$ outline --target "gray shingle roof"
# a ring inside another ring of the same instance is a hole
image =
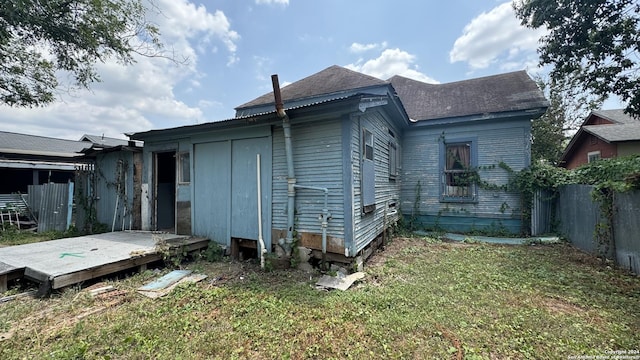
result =
[[[609,142],[614,142],[633,141],[640,140],[640,121],[635,120],[635,123],[614,124],[608,125],[595,125],[583,126],[583,129],[587,132],[599,137]]]
[[[475,115],[480,114],[543,108],[548,106],[546,99],[534,81],[529,77],[525,71],[519,71],[444,84],[429,84],[399,76],[395,76],[389,79],[396,91],[410,117],[414,120],[426,120]]]
[[[624,113],[624,109],[611,109],[609,110],[596,110],[592,111],[593,114],[605,119],[607,119],[613,122],[620,124],[640,124],[640,120],[629,115]]]
[[[334,93],[372,86],[389,84],[386,81],[335,65],[333,65],[319,72],[281,88],[282,101],[286,103],[287,100],[299,99]],[[270,92],[237,107],[236,110],[255,106],[270,104],[274,104],[274,97],[272,92]]]
[[[61,139],[38,136],[0,131],[0,153],[19,154],[44,155],[62,157],[72,157],[81,155],[80,151],[91,146],[91,142],[85,142]]]
[[[84,134],[80,139],[80,141],[88,141],[94,144],[102,145],[110,147],[117,146],[124,146],[128,145],[128,140],[114,138],[95,135]]]

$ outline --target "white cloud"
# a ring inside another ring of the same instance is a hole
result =
[[[183,52],[186,51],[189,56],[194,56],[192,47],[188,40],[193,40],[198,36],[198,41],[196,46],[203,54],[209,46],[212,52],[217,52],[217,47],[211,44],[212,38],[217,39],[222,42],[231,54],[230,56],[234,56],[237,50],[237,46],[236,42],[240,39],[240,35],[235,31],[231,29],[230,23],[223,11],[217,10],[211,14],[204,5],[197,6],[186,0],[159,0],[158,5],[161,9],[162,13],[158,14],[154,18],[152,13],[151,20],[157,22],[162,33],[164,39],[171,40],[170,44]]]
[[[536,51],[540,37],[546,33],[546,29],[530,29],[522,26],[516,17],[512,5],[512,1],[501,4],[488,12],[483,12],[466,25],[461,36],[455,42],[449,54],[450,62],[467,62],[471,69],[484,69],[497,62],[508,62],[507,68],[514,69],[525,67],[537,61]]]
[[[256,4],[279,4],[285,6],[289,4],[289,0],[255,0]]]
[[[269,72],[273,65],[273,62],[271,58],[264,56],[260,56],[254,55],[253,58],[256,75],[255,79],[263,83],[270,82]]]
[[[363,44],[355,42],[351,44],[350,49],[349,47],[350,52],[357,53],[365,52],[370,50],[385,49],[388,45],[386,41],[384,41],[380,43]]]
[[[395,49],[387,49],[382,52],[380,56],[374,59],[367,60],[359,59],[356,63],[347,65],[344,67],[357,71],[385,80],[395,75],[399,75],[416,80],[429,83],[438,83],[437,81],[418,70],[418,66],[414,65],[416,56],[397,48]]]
[[[157,24],[161,32],[162,39],[168,50],[180,57],[188,57],[188,63],[178,64],[165,58],[136,56],[136,63],[129,66],[123,66],[112,60],[95,65],[103,82],[93,84],[90,91],[83,89],[59,94],[60,100],[43,108],[10,108],[2,105],[0,113],[0,130],[19,132],[72,139],[78,139],[84,133],[121,137],[123,133],[178,126],[206,121],[203,109],[215,103],[203,101],[195,97],[193,106],[176,98],[175,91],[177,86],[184,85],[186,93],[200,86],[200,80],[207,75],[198,70],[199,55],[206,56],[208,61],[217,61],[231,65],[238,60],[236,53],[239,34],[231,29],[230,23],[222,11],[209,12],[203,5],[196,6],[185,0],[157,0],[156,4],[162,12],[158,14],[148,13],[149,20]],[[224,45],[227,55],[215,53],[216,43]]]

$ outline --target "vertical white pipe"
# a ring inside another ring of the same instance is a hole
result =
[[[111,231],[114,232],[115,230],[115,226],[117,214],[118,206],[119,206],[120,190],[120,175],[122,175],[118,172],[116,172],[117,190],[116,202],[115,205],[113,218],[112,223],[112,227]],[[121,169],[122,165],[121,160],[117,161],[117,166]]]
[[[258,221],[258,241],[260,246],[260,250],[261,268],[264,269],[265,265],[265,254],[267,251],[263,239],[262,220],[261,209],[262,211],[261,194],[261,158],[259,153],[256,154],[257,172],[257,199]]]

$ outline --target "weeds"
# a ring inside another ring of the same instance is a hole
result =
[[[71,322],[65,322],[96,302],[71,289],[48,300],[19,300],[0,305],[0,332],[18,328],[13,337],[1,343],[0,359],[49,358],[153,358],[157,359],[248,358],[276,359],[287,358],[454,358],[477,359],[506,358],[518,359],[605,355],[607,351],[635,349],[640,341],[640,279],[596,265],[598,261],[563,244],[531,246],[506,246],[439,242],[426,238],[397,238],[369,261],[366,280],[344,292],[318,292],[308,274],[294,270],[263,272],[255,264],[231,262],[185,264],[209,274],[207,281],[181,286],[162,299],[151,300],[131,294],[127,301],[110,310]],[[134,289],[157,275],[147,271],[116,283],[119,289]]]

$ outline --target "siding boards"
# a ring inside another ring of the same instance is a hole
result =
[[[192,164],[195,176],[191,179],[195,194],[193,204],[194,211],[193,222],[194,234],[198,236],[204,236],[220,244],[230,246],[231,176],[230,178],[231,141],[219,141],[217,142],[195,144],[194,157]]]
[[[262,221],[263,229],[269,229],[271,222],[269,205],[271,201],[271,147],[272,141],[270,137],[237,139],[196,144],[194,154],[194,234],[201,236],[206,236],[221,244],[229,246],[231,237],[258,240],[257,186],[256,171],[256,154],[261,154],[261,173]],[[271,233],[264,230],[263,235],[266,247],[271,249]]]
[[[413,215],[418,181],[421,187],[417,215],[440,216],[454,216],[460,218],[460,225],[473,225],[474,218],[494,219],[498,221],[504,219],[520,219],[521,215],[519,194],[502,191],[494,191],[477,188],[478,196],[475,203],[449,203],[440,201],[440,184],[441,178],[439,166],[439,145],[441,141],[453,141],[458,138],[475,138],[477,143],[479,167],[491,167],[478,170],[480,178],[492,184],[502,185],[507,183],[509,178],[508,172],[497,165],[502,161],[516,172],[529,165],[529,138],[528,121],[511,121],[498,123],[450,126],[445,128],[441,127],[411,129],[405,133],[402,156],[403,162],[402,213],[408,216]]]
[[[389,133],[389,129],[394,133],[398,151],[402,153],[400,137],[400,131],[392,125],[385,113],[372,109],[359,116],[354,117],[351,134],[352,150],[350,156],[353,174],[353,198],[354,242],[352,246],[352,256],[364,248],[384,230],[384,215],[389,202],[399,202],[400,195],[401,175],[394,180],[389,180],[389,155],[388,142],[393,139]],[[361,136],[363,126],[372,132],[374,137],[375,188],[375,212],[366,214],[362,214],[362,198],[361,194],[362,174],[361,170],[362,158],[362,149]],[[397,220],[398,214],[388,216],[387,221],[392,222]],[[402,168],[401,160],[397,167]]]
[[[329,223],[327,231],[328,236],[344,239],[344,208],[343,199],[344,189],[343,185],[341,127],[341,120],[337,119],[318,120],[300,124],[296,118],[292,126],[292,137],[294,168],[298,185],[323,187],[329,189],[328,204],[328,209],[332,217]],[[273,156],[272,223],[274,229],[285,230],[287,225],[287,170],[283,129],[279,126],[273,126]],[[322,212],[324,204],[324,192],[302,189],[297,189],[295,203],[295,227],[298,232],[321,233],[321,223],[318,217]]]
[[[131,229],[133,208],[134,190],[134,182],[133,169],[134,165],[133,152],[123,151],[96,155],[96,187],[95,191],[96,201],[96,219],[99,223],[106,224],[110,230],[114,224],[114,213],[115,215],[115,225],[114,230],[122,230]],[[118,177],[120,177],[120,188],[118,188]]]

